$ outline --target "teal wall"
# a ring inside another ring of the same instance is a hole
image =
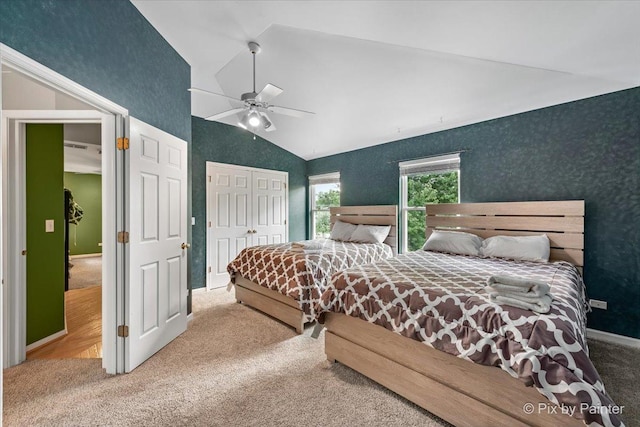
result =
[[[27,56],[114,102],[128,109],[132,116],[190,142],[191,131],[190,114],[190,67],[128,0],[1,0],[0,5],[0,41]]]
[[[102,241],[102,175],[93,174],[64,172],[64,186],[71,191],[75,202],[83,209],[83,216],[77,225],[70,223],[69,238],[69,250],[71,255],[93,254],[102,252],[102,247],[99,245]]]
[[[596,310],[589,315],[589,327],[640,339],[640,219],[640,87],[627,90],[458,128],[313,160],[307,163],[307,175],[337,171],[341,172],[341,201],[343,205],[380,204],[397,204],[399,200],[399,161],[462,150],[460,181],[462,202],[584,199],[586,206],[585,229],[585,263],[584,274],[589,297],[609,301],[608,311]]]
[[[192,265],[192,288],[206,287],[206,161],[284,171],[289,172],[289,240],[304,240],[306,236],[306,189],[305,160],[257,136],[255,140],[250,132],[236,127],[193,117],[192,124],[193,145],[191,167],[193,178],[193,214],[196,219],[196,224],[193,228]]]
[[[64,309],[65,259],[64,234],[63,140],[63,124],[26,124],[26,221],[27,257],[26,261],[27,283],[26,312],[27,325],[26,330],[28,345],[65,329]],[[45,220],[54,220],[54,232],[45,232]]]

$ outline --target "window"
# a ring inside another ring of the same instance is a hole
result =
[[[327,238],[330,234],[330,216],[329,207],[336,206],[340,206],[340,173],[333,173],[313,176],[309,177],[310,190],[311,238]]]
[[[446,155],[404,162],[400,163],[401,212],[402,222],[402,244],[403,252],[419,250],[424,244],[426,239],[425,234],[425,205],[431,203],[457,203],[459,199],[459,172],[460,166],[459,153]]]

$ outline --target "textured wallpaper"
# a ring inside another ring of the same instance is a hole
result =
[[[473,202],[584,199],[586,205],[585,228],[585,280],[589,297],[608,301],[608,311],[596,310],[589,314],[588,327],[640,338],[640,251],[640,112],[640,88],[627,90],[534,111],[310,161],[307,165],[309,175],[335,171],[341,171],[341,196],[343,205],[374,204],[396,204],[399,200],[399,161],[461,150],[461,202]]]
[[[192,288],[202,287],[206,285],[206,164],[207,161],[276,170],[289,172],[289,240],[305,240],[307,226],[306,203],[306,177],[305,172],[306,162],[293,154],[257,136],[255,141],[251,133],[236,127],[193,117],[192,122],[193,145],[191,167],[192,173],[193,215],[196,219],[196,224],[193,228],[193,241],[191,254],[192,266]]]

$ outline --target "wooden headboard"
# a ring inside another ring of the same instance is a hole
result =
[[[451,229],[472,233],[484,238],[499,235],[507,235],[511,236],[547,234],[551,245],[550,261],[561,260],[570,262],[581,268],[584,262],[584,200],[575,201],[545,201],[523,202],[481,203],[440,204],[426,205],[426,233],[427,239],[434,229],[446,230]]]
[[[374,225],[391,225],[390,233],[384,243],[388,244],[392,248],[394,255],[398,253],[398,240],[397,225],[398,209],[397,205],[374,205],[372,206],[352,206],[330,207],[330,214],[331,228],[337,220],[344,222],[355,224]]]

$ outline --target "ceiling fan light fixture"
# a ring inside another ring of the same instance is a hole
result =
[[[272,124],[266,116],[262,116],[263,127],[265,130],[269,129],[272,125]]]
[[[257,112],[253,111],[251,111],[247,116],[249,125],[253,127],[257,127],[261,124],[261,120],[260,116]]]
[[[249,114],[245,114],[242,118],[238,123],[238,126],[246,130],[247,129],[249,128]]]

